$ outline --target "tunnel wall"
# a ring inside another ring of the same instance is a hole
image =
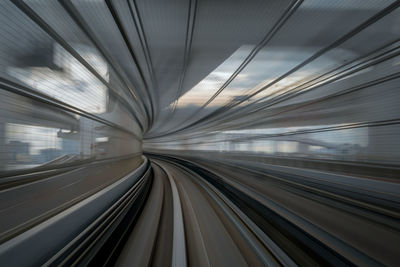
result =
[[[68,164],[76,164],[105,159],[115,159],[141,156],[141,142],[144,122],[143,107],[139,104],[131,82],[115,71],[117,67],[110,62],[105,53],[68,15],[58,2],[49,3],[44,5],[39,1],[14,3],[10,1],[1,1],[0,6],[0,46],[0,173],[51,167]]]

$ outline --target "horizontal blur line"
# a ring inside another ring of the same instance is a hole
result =
[[[356,123],[343,126],[325,127],[316,129],[295,131],[276,134],[255,135],[251,137],[243,137],[228,139],[218,140],[206,142],[202,141],[191,143],[188,145],[203,144],[207,144],[223,142],[228,141],[240,141],[258,139],[263,139],[271,137],[291,136],[293,135],[313,133],[324,132],[337,131],[351,129],[370,127],[377,127],[395,125],[400,124],[400,117],[399,119],[376,121],[372,122]],[[175,142],[183,140],[194,139],[192,138],[185,139],[177,139],[165,141],[151,142],[145,142],[151,144],[164,143]]]
[[[92,164],[108,163],[121,160],[128,159],[136,157],[141,156],[141,153],[134,153],[127,155],[108,158],[94,160],[92,159],[87,159],[74,162],[67,163],[55,165],[40,166],[32,168],[24,169],[20,170],[0,171],[0,183],[2,178],[8,178],[17,176],[28,175],[40,175],[44,172],[47,172],[66,168],[77,167],[84,167],[85,165]]]
[[[365,89],[369,87],[374,86],[400,78],[400,74],[399,72],[362,84],[351,87],[330,95],[325,96],[314,101],[308,102],[296,107],[297,108],[287,109],[271,115],[270,114],[268,118],[279,115],[286,112],[291,111],[320,102],[324,101],[347,94],[357,91]],[[239,113],[238,111],[234,111],[240,115],[240,117],[247,116],[272,106],[310,91],[301,91],[299,92],[295,92],[288,95],[284,95],[276,99],[272,99],[270,104],[249,112],[247,114]],[[223,120],[218,121],[219,125],[220,125],[226,122],[230,122],[236,118],[231,116],[236,114],[226,114],[227,118]],[[259,122],[255,123],[242,124],[240,125],[242,128],[261,124],[264,122]],[[314,88],[308,89],[311,90],[317,89],[323,85],[318,85]],[[214,121],[218,119],[215,117]],[[218,129],[214,129],[215,132]],[[399,53],[400,51],[396,52]]]
[[[127,133],[131,135],[139,141],[141,140],[135,133],[118,125],[101,118],[78,108],[72,106],[63,102],[50,97],[46,95],[36,91],[30,88],[13,82],[0,77],[0,89],[1,89],[26,97],[44,103],[62,110],[76,114],[101,123],[117,129]]]

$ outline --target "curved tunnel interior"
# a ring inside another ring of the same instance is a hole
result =
[[[325,266],[330,265],[397,266],[400,257],[400,1],[389,0],[102,0],[7,0],[0,3],[0,266],[72,265],[90,266]]]

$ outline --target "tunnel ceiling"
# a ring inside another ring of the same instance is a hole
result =
[[[384,69],[394,65],[400,35],[398,1],[383,0],[337,1],[314,0],[294,1],[183,0],[89,1],[11,1],[19,8],[13,16],[27,16],[41,28],[41,34],[48,34],[53,38],[22,48],[30,53],[22,53],[17,48],[8,52],[20,55],[13,65],[28,68],[46,68],[61,74],[66,70],[55,63],[44,53],[36,52],[45,49],[58,51],[60,46],[68,51],[101,79],[112,85],[108,99],[120,101],[123,108],[130,110],[142,128],[146,142],[157,140],[175,140],[179,138],[190,138],[206,133],[235,130],[334,125],[358,123],[365,120],[362,109],[341,102],[340,94],[380,79],[389,73]],[[86,58],[80,53],[73,52],[86,50],[96,50],[103,60]],[[370,121],[380,121],[379,112],[375,112]]]
[[[399,28],[394,26],[398,20],[398,11],[393,9],[393,1],[234,1],[227,0],[215,1],[171,1],[151,0],[147,1],[117,1],[111,4],[132,46],[139,47],[135,50],[141,70],[148,73],[146,81],[152,97],[154,108],[153,124],[145,136],[148,140],[160,137],[176,137],[181,135],[232,129],[305,126],[295,120],[289,110],[296,109],[309,120],[308,125],[320,125],[327,122],[324,113],[341,114],[351,110],[340,110],[340,106],[329,102],[321,104],[317,113],[308,111],[304,106],[329,95],[327,89],[321,88],[303,98],[294,94],[310,90],[320,83],[331,78],[332,91],[337,92],[333,79],[337,78],[339,70],[354,67],[348,63],[363,59],[376,49],[389,44],[399,36]],[[292,99],[277,102],[283,98]],[[341,121],[347,123],[355,121]]]

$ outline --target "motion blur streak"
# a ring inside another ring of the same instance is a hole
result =
[[[387,0],[4,0],[0,2],[0,266],[238,266],[399,266],[400,259],[400,1]]]

